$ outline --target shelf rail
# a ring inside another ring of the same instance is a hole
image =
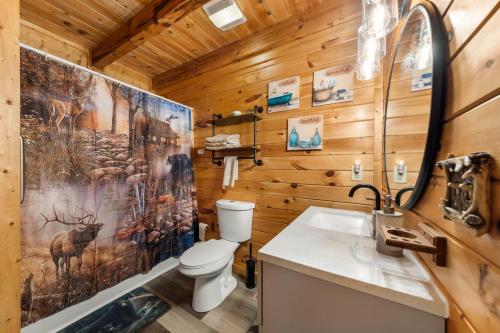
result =
[[[221,166],[224,159],[224,157],[217,157],[215,152],[241,151],[239,152],[248,151],[252,151],[252,156],[238,156],[237,159],[252,159],[257,166],[263,165],[263,161],[261,159],[257,159],[257,153],[258,151],[256,143],[257,133],[256,122],[261,119],[257,114],[263,112],[263,107],[261,106],[255,105],[253,109],[253,117],[251,117],[249,121],[253,122],[253,146],[249,147],[243,147],[225,150],[224,149],[216,151],[212,150],[212,163]],[[223,118],[222,114],[213,114],[211,123],[212,125],[212,136],[215,136],[217,123],[223,124],[233,124],[247,122],[246,118],[238,118],[241,117],[245,117],[244,115],[238,116],[232,116],[227,118]],[[243,119],[240,121],[237,119]]]

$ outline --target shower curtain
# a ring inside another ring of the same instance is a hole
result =
[[[24,326],[86,299],[136,274],[146,272],[160,262],[172,256],[178,256],[193,244],[193,220],[197,217],[193,170],[190,154],[192,145],[191,108],[134,88],[72,64],[27,48],[21,48],[21,131],[24,149],[24,197],[21,207],[22,237],[22,322]]]

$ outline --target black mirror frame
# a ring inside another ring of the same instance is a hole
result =
[[[440,144],[441,134],[444,116],[444,108],[446,99],[447,69],[449,54],[448,39],[442,18],[437,8],[431,2],[427,1],[413,7],[408,14],[404,25],[398,38],[395,51],[391,62],[391,66],[386,94],[385,93],[384,110],[383,153],[385,182],[390,193],[389,183],[387,173],[386,148],[386,125],[388,101],[391,80],[393,72],[394,62],[397,52],[399,43],[410,17],[417,11],[421,11],[427,19],[429,23],[432,36],[432,53],[433,51],[431,107],[426,144],[419,174],[416,181],[413,191],[407,201],[400,208],[408,210],[415,206],[418,201],[421,197],[428,183],[433,170],[436,157],[440,149]]]

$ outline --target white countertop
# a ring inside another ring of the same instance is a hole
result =
[[[359,212],[317,207],[310,207],[259,251],[258,259],[267,262],[311,276],[415,308],[444,318],[448,318],[448,302],[439,290],[427,271],[411,251],[404,250],[404,256],[397,258],[384,255],[376,252],[376,242],[370,237],[371,223],[371,215]],[[314,225],[310,221],[316,221]]]

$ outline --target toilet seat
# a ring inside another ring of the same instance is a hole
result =
[[[222,239],[217,240],[211,240],[199,243],[192,247],[182,254],[179,260],[180,264],[179,269],[185,274],[191,276],[197,276],[215,273],[224,268],[233,255],[239,243],[229,241]]]

